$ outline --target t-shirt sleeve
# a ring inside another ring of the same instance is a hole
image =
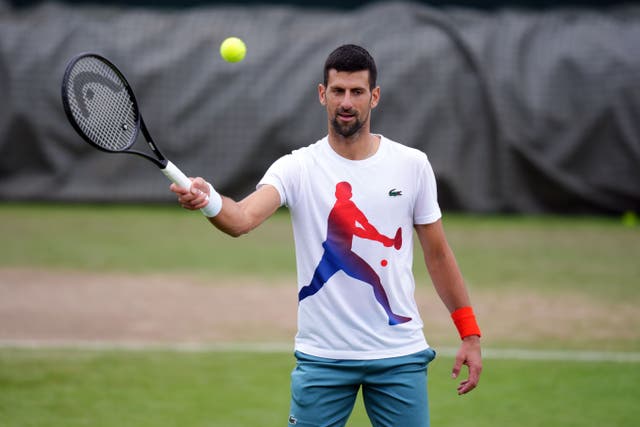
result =
[[[416,201],[414,209],[414,224],[429,224],[435,222],[441,218],[441,211],[438,203],[437,194],[437,186],[434,172],[429,161],[425,156],[424,162],[420,171],[418,189],[416,196]]]
[[[299,163],[293,154],[287,154],[282,157],[272,164],[255,188],[259,188],[264,185],[271,185],[276,188],[280,196],[281,205],[291,206],[295,203],[299,186],[301,173],[301,168]]]

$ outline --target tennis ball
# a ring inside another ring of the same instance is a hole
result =
[[[224,40],[220,46],[220,54],[225,61],[233,63],[238,62],[243,60],[246,54],[246,46],[244,42],[239,38],[235,37],[229,37]]]

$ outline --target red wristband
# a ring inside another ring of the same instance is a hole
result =
[[[458,331],[461,339],[473,335],[481,336],[481,332],[476,320],[475,315],[471,306],[466,306],[455,310],[451,315],[451,316]]]

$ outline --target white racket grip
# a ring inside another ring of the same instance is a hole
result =
[[[170,161],[167,161],[166,167],[162,171],[170,180],[182,188],[189,189],[191,188],[192,182],[181,170]],[[208,203],[205,207],[199,210],[207,217],[213,217],[217,215],[222,208],[222,198],[214,189],[211,184],[207,183],[209,185],[210,195],[207,197]]]
[[[189,190],[192,183],[190,179],[176,166],[170,161],[167,161],[167,166],[163,169],[161,169],[167,178],[179,186],[185,189]]]

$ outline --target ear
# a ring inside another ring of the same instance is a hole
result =
[[[371,102],[370,104],[372,109],[376,107],[378,105],[380,98],[380,87],[378,86],[372,90],[371,95]]]
[[[326,100],[326,89],[323,84],[319,84],[318,87],[318,95],[320,103],[324,106],[326,106],[327,101]]]

